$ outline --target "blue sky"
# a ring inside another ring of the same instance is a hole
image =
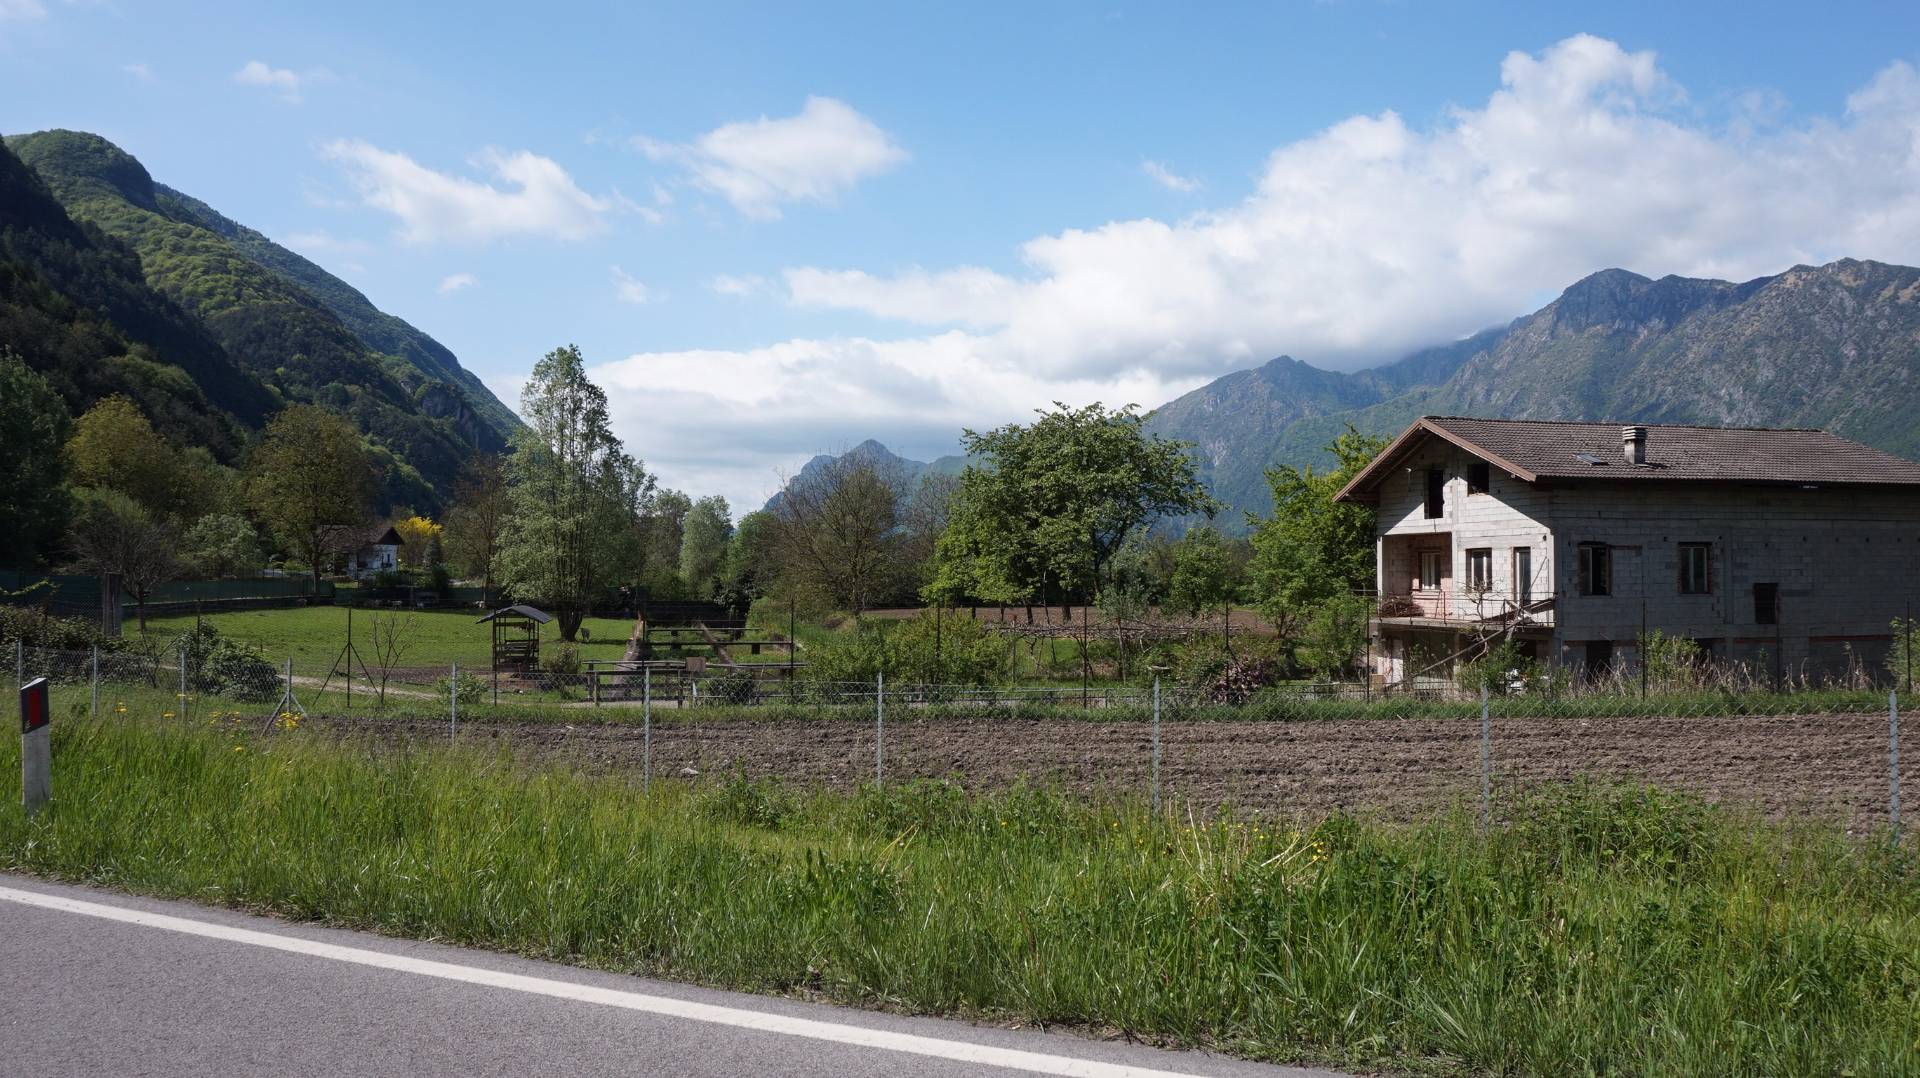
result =
[[[952,452],[959,427],[998,424],[1054,400],[1152,404],[1279,353],[1348,369],[1525,313],[1592,269],[1745,277],[1845,255],[1920,262],[1920,17],[1914,5],[1511,4],[1283,3],[1233,6],[1048,4],[573,7],[475,4],[440,12],[383,4],[142,6],[118,1],[0,0],[0,129],[61,127],[98,131],[137,155],[156,176],[317,260],[451,347],[508,400],[542,351],[577,341],[612,397],[619,431],[666,483],[751,508],[809,455],[876,436],[912,456]]]

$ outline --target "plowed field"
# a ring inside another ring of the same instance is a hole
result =
[[[1755,807],[1775,816],[1814,815],[1862,826],[1886,818],[1888,790],[1887,721],[1885,714],[1823,714],[1773,717],[1504,719],[1493,722],[1492,753],[1495,792],[1585,775],[1651,782]],[[1480,734],[1478,721],[1397,719],[1305,722],[1167,722],[1162,725],[1161,778],[1164,793],[1204,813],[1222,802],[1253,810],[1315,816],[1343,808],[1408,820],[1480,794]],[[1096,795],[1140,796],[1149,788],[1151,728],[1143,723],[1069,719],[889,720],[883,744],[887,779],[950,778],[979,789],[1006,786],[1023,779]],[[874,777],[876,740],[873,723],[841,719],[690,722],[674,718],[653,728],[653,775],[662,780],[734,773],[843,788]],[[488,722],[461,728],[463,743],[498,743],[529,762],[562,761],[591,770],[639,773],[643,758],[642,730],[635,725]],[[322,718],[321,726],[390,742],[446,739],[444,723]],[[1920,803],[1920,743],[1904,754],[1902,783],[1907,805]]]

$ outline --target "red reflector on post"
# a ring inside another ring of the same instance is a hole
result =
[[[47,679],[43,677],[29,682],[20,688],[20,704],[21,726],[23,734],[48,726],[50,721],[50,711]]]

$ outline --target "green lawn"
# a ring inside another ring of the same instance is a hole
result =
[[[291,656],[298,674],[324,675],[344,646],[348,621],[348,607],[319,606],[214,613],[203,617],[224,636],[254,644],[276,665]],[[491,627],[477,623],[478,612],[430,610],[409,613],[363,609],[353,610],[353,631],[357,646],[364,652],[372,647],[374,620],[394,615],[411,620],[406,636],[409,643],[398,665],[406,667],[445,666],[455,662],[477,670],[490,664]],[[578,645],[581,659],[621,659],[632,623],[617,619],[590,618],[583,624],[589,638]],[[194,615],[148,618],[148,635],[169,638],[194,627]],[[543,628],[542,645],[549,652],[560,643],[556,624]]]
[[[196,714],[192,724],[64,719],[54,724],[55,802],[37,817],[0,803],[0,867],[593,966],[911,1010],[1080,1027],[1269,1058],[1445,1074],[1920,1074],[1920,892],[1912,850],[1811,825],[1777,826],[1659,790],[1578,784],[1542,793],[1486,833],[1464,812],[1406,828],[1337,817],[1299,831],[1282,822],[1150,814],[1138,803],[1088,803],[1030,789],[974,798],[943,784],[872,787],[841,796],[736,780],[637,784],[563,769],[519,770],[502,755],[461,746],[388,753]],[[0,738],[0,774],[18,773],[18,739]]]

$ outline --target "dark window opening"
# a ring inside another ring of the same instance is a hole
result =
[[[1468,494],[1485,494],[1490,492],[1490,465],[1485,462],[1477,462],[1470,465],[1467,472]]]
[[[1705,595],[1711,593],[1710,566],[1710,543],[1681,543],[1678,548],[1679,558],[1679,591],[1683,594]]]
[[[1769,625],[1779,624],[1779,583],[1757,583],[1753,585],[1754,609],[1754,620],[1756,624]]]
[[[1614,659],[1614,646],[1611,640],[1587,641],[1584,648],[1584,672],[1587,680],[1595,681],[1605,677],[1611,672]]]
[[[1611,550],[1605,543],[1580,543],[1578,549],[1578,589],[1580,594],[1591,596],[1605,596],[1611,594]]]
[[[1519,603],[1523,605],[1530,604],[1533,599],[1531,553],[1530,547],[1516,547],[1513,552],[1514,591]]]
[[[1428,519],[1437,519],[1443,516],[1446,475],[1443,469],[1434,468],[1427,471],[1424,517]]]

